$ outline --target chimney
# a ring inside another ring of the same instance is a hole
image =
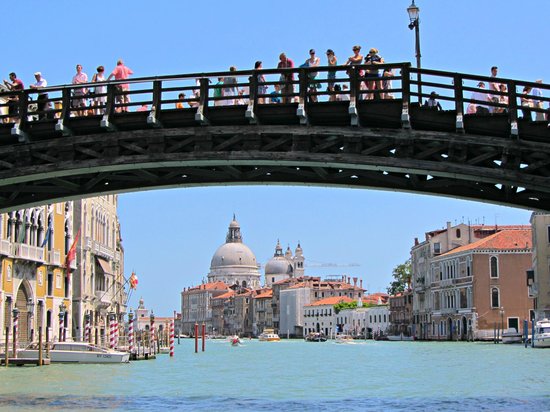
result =
[[[355,288],[357,286],[357,282],[358,278],[357,277],[353,277],[354,285]]]
[[[361,279],[360,279],[360,288],[363,289],[363,285],[362,287],[363,284],[363,280]]]
[[[348,275],[347,279],[347,283],[350,284],[351,279]]]
[[[419,241],[417,237],[415,237],[414,245],[417,246],[418,246],[419,242]]]

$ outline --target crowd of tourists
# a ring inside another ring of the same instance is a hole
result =
[[[117,65],[106,78],[104,66],[98,66],[90,80],[80,64],[76,64],[76,72],[72,79],[72,85],[87,84],[87,86],[73,88],[71,98],[72,115],[83,116],[90,114],[104,114],[107,97],[107,88],[104,82],[111,80],[124,80],[134,73],[119,59]],[[366,65],[358,71],[358,99],[366,100],[379,99],[393,99],[392,87],[393,69],[386,67],[382,70],[376,66],[385,63],[377,48],[370,48],[366,55],[361,54],[361,46],[355,44],[352,48],[352,55],[339,65],[350,66],[345,72],[351,77],[353,66]],[[311,70],[321,66],[321,60],[314,49],[310,49],[308,58],[298,68],[308,67],[307,76],[308,99],[312,102],[318,101],[318,95],[327,93],[329,101],[341,101],[350,100],[349,79],[343,81],[336,76],[339,64],[338,58],[332,49],[327,49],[325,67],[326,79],[320,80],[318,71]],[[472,101],[467,107],[466,114],[480,114],[505,113],[508,109],[507,85],[496,81],[490,81],[488,91],[484,82],[480,81],[471,96]],[[299,98],[295,93],[295,71],[290,71],[281,75],[276,81],[268,82],[261,72],[256,75],[258,103],[285,103],[298,102]],[[240,87],[235,75],[220,77],[213,87],[212,101],[215,106],[246,104],[249,93],[248,86]],[[34,72],[35,82],[28,87],[37,93],[36,106],[39,119],[46,117],[51,106],[47,91],[42,91],[48,84],[41,72]],[[532,109],[543,109],[543,102],[538,98],[543,96],[540,89],[526,86],[520,96],[521,108],[526,119],[532,120]],[[196,79],[196,85],[187,97],[185,92],[179,92],[175,107],[179,109],[199,106],[200,92],[200,79]],[[129,111],[129,83],[117,83],[115,87],[116,107],[119,112]],[[25,90],[23,83],[13,71],[3,83],[6,89],[13,91]],[[7,98],[8,115],[4,122],[18,116],[18,95],[12,95]],[[436,92],[431,92],[422,106],[436,110],[443,110]],[[295,62],[284,53],[280,53],[277,69],[295,68]],[[535,120],[546,120],[544,112],[535,111]],[[259,71],[263,70],[263,62],[255,61],[254,69]],[[56,117],[60,115],[61,102],[55,101]],[[494,65],[491,69],[491,77],[497,78],[498,68]],[[145,103],[136,110],[140,111],[149,110]],[[237,72],[237,67],[230,66],[229,73]],[[92,88],[88,85],[97,82],[102,84]]]

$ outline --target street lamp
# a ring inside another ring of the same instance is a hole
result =
[[[409,16],[410,22],[408,26],[410,30],[415,30],[415,44],[416,64],[418,71],[421,67],[420,37],[419,32],[419,8],[415,5],[415,1],[412,0],[412,4],[407,8],[407,11]],[[419,71],[417,75],[418,89],[418,102],[422,103],[422,98],[421,75]]]

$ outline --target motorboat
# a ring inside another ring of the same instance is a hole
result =
[[[266,341],[271,342],[276,341],[280,341],[280,338],[278,334],[274,333],[274,329],[264,329],[264,331],[258,336],[259,341]]]
[[[355,344],[355,342],[352,336],[351,335],[343,334],[337,334],[335,338],[335,343],[342,344]]]
[[[407,336],[402,333],[399,335],[389,335],[387,336],[387,340],[392,341],[413,341],[415,337],[411,336]]]
[[[550,347],[550,320],[546,318],[536,322],[535,327],[534,338],[533,336],[534,342],[534,347],[544,348],[546,347]]]
[[[236,336],[230,336],[228,339],[229,343],[230,341],[231,346],[235,346],[234,347],[238,346],[242,343],[239,337],[235,335]]]
[[[325,336],[324,334],[317,332],[311,332],[304,337],[304,340],[307,342],[326,342],[327,340],[326,334]]]
[[[49,358],[52,363],[125,363],[129,362],[130,353],[126,352],[121,352],[110,349],[103,348],[89,343],[81,342],[56,342],[51,344],[49,351]],[[24,349],[18,351],[18,357],[25,358],[38,359],[39,353],[39,348],[37,342]],[[43,348],[43,356],[46,357],[47,350]]]
[[[508,328],[507,330],[502,333],[502,343],[507,344],[518,343],[522,343],[523,341],[523,337],[521,333],[516,330],[516,328]]]

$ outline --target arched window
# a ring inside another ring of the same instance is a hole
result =
[[[461,231],[458,227],[456,230],[456,236],[459,240],[461,237]]]
[[[499,297],[499,292],[498,288],[492,288],[491,291],[491,307],[493,308],[497,308],[500,306]]]
[[[490,277],[493,278],[498,278],[499,274],[498,273],[498,260],[496,256],[491,256],[490,261]]]

